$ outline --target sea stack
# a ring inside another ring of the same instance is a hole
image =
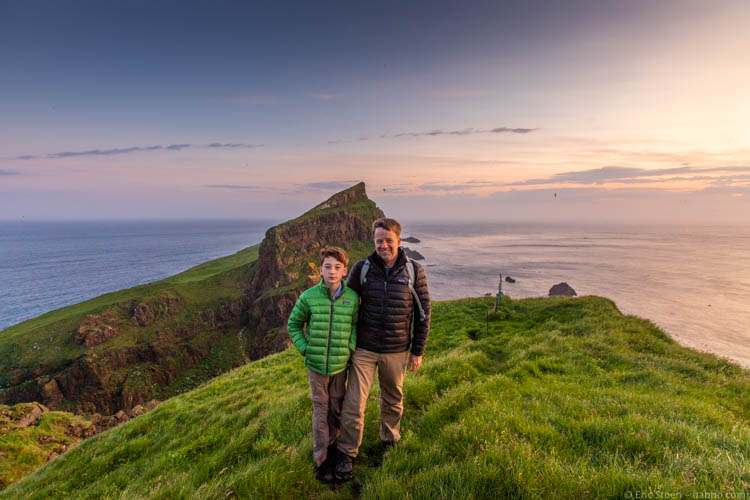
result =
[[[576,291],[569,285],[565,282],[562,282],[551,287],[549,291],[549,296],[577,296]]]

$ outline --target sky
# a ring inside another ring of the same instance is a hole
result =
[[[145,2],[0,0],[0,220],[191,218],[289,218],[344,188],[365,180],[369,194],[388,215],[409,219],[677,222],[711,224],[750,222],[750,6],[746,0],[451,1],[307,2]]]

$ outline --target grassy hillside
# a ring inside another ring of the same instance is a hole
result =
[[[92,423],[80,417],[64,412],[50,412],[35,403],[22,403],[12,406],[0,405],[0,489],[4,488],[40,467],[51,457],[61,454],[80,440]]]
[[[351,498],[551,497],[628,497],[626,492],[664,492],[687,495],[703,492],[739,493],[750,489],[750,380],[748,372],[729,362],[679,346],[648,321],[621,315],[612,302],[598,297],[505,300],[501,311],[484,320],[493,300],[482,297],[434,304],[433,329],[422,369],[407,375],[402,442],[383,456],[377,438],[377,387],[367,407],[365,437],[360,457],[355,463],[356,481],[333,488],[314,481],[311,465],[311,406],[302,358],[292,349],[237,369],[164,403],[150,413],[90,439],[3,492],[0,497],[145,498]]]
[[[73,333],[84,317],[89,314],[96,314],[133,300],[141,301],[164,296],[178,296],[185,300],[185,308],[181,318],[176,318],[176,324],[214,304],[238,299],[242,292],[242,285],[248,280],[249,265],[258,259],[258,244],[229,256],[210,261],[163,280],[99,296],[90,300],[58,309],[0,331],[0,388],[7,386],[14,370],[29,373],[38,370],[48,373],[53,373],[71,361],[84,355],[90,348],[78,344],[74,341]],[[153,335],[152,329],[132,329],[125,330],[112,340],[92,349],[99,351],[136,343],[143,337]]]

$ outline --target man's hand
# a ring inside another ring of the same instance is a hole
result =
[[[407,366],[409,371],[415,371],[421,366],[422,360],[422,356],[416,356],[410,353],[408,362],[408,366]]]

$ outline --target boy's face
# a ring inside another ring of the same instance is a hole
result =
[[[320,271],[325,283],[327,286],[337,288],[343,278],[347,272],[347,268],[344,264],[333,257],[329,256],[324,259]]]

